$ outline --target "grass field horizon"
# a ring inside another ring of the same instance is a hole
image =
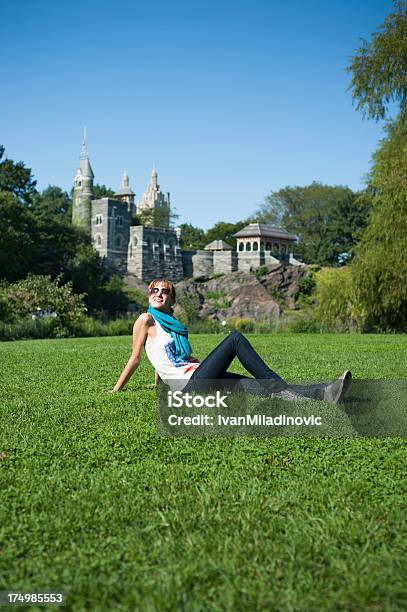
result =
[[[206,610],[402,610],[407,607],[406,568],[406,443],[404,438],[258,438],[167,439],[157,438],[153,371],[146,358],[123,392],[109,395],[130,353],[130,336],[54,340],[31,340],[0,344],[0,361],[2,365],[0,460],[0,590],[27,591],[65,591],[68,609],[79,610]],[[290,382],[329,380],[349,368],[357,379],[407,379],[407,335],[249,334],[250,340],[269,365]],[[222,338],[221,334],[191,336],[195,356],[202,359]],[[243,373],[237,362],[231,369]]]

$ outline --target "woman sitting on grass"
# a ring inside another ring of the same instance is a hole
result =
[[[193,357],[187,329],[173,315],[172,307],[175,302],[175,289],[172,283],[165,279],[156,279],[149,284],[149,310],[139,316],[133,327],[133,344],[132,353],[112,392],[121,390],[139,365],[143,348],[145,348],[148,358],[155,370],[155,379],[156,385],[161,380],[173,390],[191,391],[230,386],[235,390],[262,396],[275,396],[289,400],[317,399],[336,403],[340,401],[351,381],[351,372],[347,371],[338,379],[329,384],[289,385],[275,372],[268,367],[244,336],[238,332],[230,333],[201,363]],[[253,378],[229,372],[228,368],[236,357]]]

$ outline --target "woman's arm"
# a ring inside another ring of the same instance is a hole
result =
[[[121,390],[137,368],[140,363],[142,351],[146,340],[151,316],[145,312],[144,314],[140,315],[133,327],[133,332],[132,353],[115,386],[111,392],[116,392]]]

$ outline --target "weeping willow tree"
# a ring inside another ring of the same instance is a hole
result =
[[[399,107],[399,112],[396,118],[388,121],[385,131],[386,135],[373,157],[373,164],[370,176],[369,190],[372,195],[372,208],[369,222],[356,249],[356,255],[353,265],[353,280],[357,299],[363,309],[365,328],[407,330],[407,2],[395,2],[395,8],[369,42],[365,41],[352,59],[349,69],[353,76],[351,86],[353,97],[358,107],[368,118],[377,119],[388,118],[390,103]]]
[[[357,253],[353,266],[353,276],[357,296],[364,312],[365,324],[366,328],[377,327],[385,329],[407,330],[407,122],[400,117],[387,126],[387,138],[383,140],[374,157],[374,163],[371,175],[371,184],[374,193],[372,210],[369,223],[357,248]]]

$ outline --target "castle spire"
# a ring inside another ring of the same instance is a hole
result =
[[[80,169],[84,178],[85,176],[93,181],[94,175],[89,159],[88,155],[87,142],[87,138],[86,127],[84,127],[83,139],[80,157]]]
[[[84,159],[88,157],[87,145],[86,132],[86,126],[84,127],[83,136],[82,147],[80,157],[82,159]]]
[[[87,148],[86,129],[84,127],[84,132],[78,169],[77,169],[74,180],[74,189],[72,215],[72,222],[84,228],[90,233],[91,229],[91,204],[93,188],[93,182],[94,174],[90,164]]]
[[[159,187],[158,186],[158,174],[156,168],[155,162],[153,162],[153,166],[151,174],[151,185],[155,188]]]

